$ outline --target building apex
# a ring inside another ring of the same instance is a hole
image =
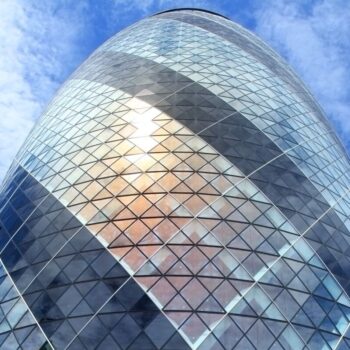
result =
[[[159,15],[165,13],[183,11],[198,11],[207,13],[219,16],[226,19],[230,20],[229,18],[221,14],[208,10],[200,8],[195,8],[188,7],[184,8],[177,8],[165,10],[154,14],[153,16]]]

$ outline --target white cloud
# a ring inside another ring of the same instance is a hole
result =
[[[264,2],[262,6],[257,9],[255,16],[257,24],[256,29],[257,33],[285,57],[310,89],[340,133],[344,141],[349,145],[350,133],[350,62],[349,58],[350,52],[350,2],[346,0],[342,1],[317,1],[313,2],[280,0]]]
[[[63,79],[72,68],[72,58],[76,53],[74,49],[74,42],[82,26],[79,21],[73,22],[67,12],[61,11],[50,2],[41,2],[33,3],[29,1],[13,0],[0,0],[0,7],[0,96],[0,179],[2,178],[23,141],[39,115]],[[85,11],[83,1],[76,11]]]
[[[19,57],[23,38],[21,27],[26,21],[26,15],[19,4],[10,0],[1,2],[0,9],[2,16],[0,23],[0,53],[1,57],[0,64],[0,152],[1,156],[0,163],[0,177],[2,178],[6,170],[18,147],[18,143],[22,142],[28,131],[32,127],[33,121],[32,116],[37,113],[40,107],[32,93],[30,85],[24,79],[24,61]]]

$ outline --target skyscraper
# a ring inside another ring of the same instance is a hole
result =
[[[199,350],[242,349],[349,349],[350,301],[350,200],[349,196],[350,174],[349,160],[344,149],[310,93],[282,60],[258,38],[221,15],[202,10],[183,9],[163,12],[138,22],[113,37],[93,53],[62,87],[32,131],[13,163],[3,184],[0,202],[0,255],[1,261],[0,306],[1,312],[0,349],[132,349]]]

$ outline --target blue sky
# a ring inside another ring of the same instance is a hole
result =
[[[154,13],[170,8],[183,7],[198,7],[221,13],[254,32],[262,38],[286,59],[310,89],[323,108],[349,150],[350,150],[350,0],[174,0],[18,0],[0,0],[0,180],[2,179],[14,156],[30,130],[57,89],[91,52],[112,35],[134,22]]]

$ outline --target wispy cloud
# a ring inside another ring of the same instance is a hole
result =
[[[349,82],[350,76],[350,2],[346,0],[322,1],[295,1],[279,0],[264,2],[262,6],[258,7],[255,13],[256,25],[256,30],[259,35],[273,46],[278,52],[282,54],[308,86],[335,126],[346,144],[350,148],[350,86]]]
[[[0,3],[0,11],[2,14],[2,19],[0,22],[0,52],[1,54],[0,67],[0,152],[1,156],[0,161],[0,177],[2,177],[8,166],[9,159],[13,158],[15,152],[33,124],[33,116],[39,112],[40,108],[40,103],[33,95],[31,85],[26,81],[25,74],[26,66],[22,57],[23,44],[23,36],[22,27],[25,26],[26,19],[26,15],[23,9],[18,3],[11,1],[4,1]]]
[[[1,0],[0,5],[1,18],[0,23],[0,140],[0,178],[2,178],[15,154],[38,116],[62,80],[72,69],[70,58],[74,57],[74,42],[81,27],[78,21],[74,23],[67,13],[52,5],[54,2],[31,2],[11,0]],[[82,5],[80,11],[85,10]]]

